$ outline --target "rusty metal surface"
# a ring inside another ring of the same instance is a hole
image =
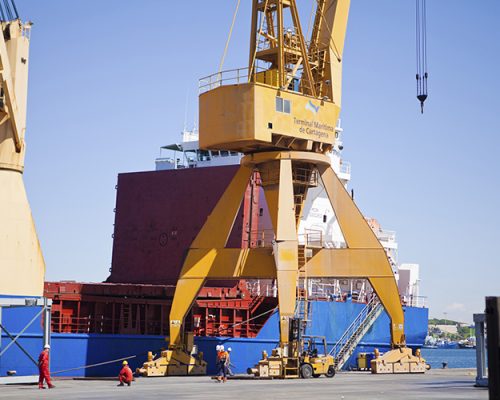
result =
[[[187,250],[221,195],[238,169],[236,165],[219,167],[119,174],[118,179],[115,224],[111,273],[107,281],[115,283],[136,283],[169,284],[175,285]],[[243,212],[239,211],[227,247],[241,247],[243,224]]]

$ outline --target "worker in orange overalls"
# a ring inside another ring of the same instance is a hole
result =
[[[217,362],[218,372],[217,381],[225,383],[227,380],[227,362],[229,359],[229,355],[224,349],[224,345],[220,345],[218,353],[217,351]]]
[[[120,384],[119,382],[118,386],[124,386],[126,383],[129,387],[130,386],[132,381],[133,381],[133,375],[132,371],[128,365],[128,363],[125,359],[122,364],[122,368],[119,374],[119,378]]]
[[[46,344],[43,351],[40,353],[38,361],[39,373],[39,389],[45,389],[43,383],[45,379],[49,389],[51,389],[55,387],[51,382],[50,374],[49,369],[49,355],[50,345]]]

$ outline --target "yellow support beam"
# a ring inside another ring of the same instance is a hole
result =
[[[307,271],[308,277],[319,278],[333,277],[340,278],[350,278],[354,277],[365,278],[371,277],[384,278],[390,278],[394,280],[394,273],[386,268],[387,256],[383,249],[362,249],[342,248],[340,249],[321,249],[310,259],[304,267]]]
[[[330,166],[319,165],[318,168],[326,192],[330,201],[348,248],[383,249],[383,248],[375,234],[366,221],[342,183]]]
[[[276,270],[274,261],[272,255],[272,249],[268,248],[242,249],[234,248],[215,248],[211,249],[190,249],[184,264],[192,266],[183,270],[179,279],[195,279],[199,278],[214,279],[250,279],[255,278],[268,279],[272,279],[276,278]]]
[[[216,258],[217,253],[216,248],[224,248],[228,239],[250,177],[252,173],[252,168],[242,165],[238,170],[195,239],[192,244],[182,268],[176,289],[170,313],[170,345],[174,348],[181,348],[181,334],[183,321],[193,302],[208,276]]]
[[[391,319],[391,332],[393,336],[393,346],[404,346],[404,317],[392,269],[382,246],[330,166],[327,156],[304,152],[269,152],[249,155],[244,158],[238,171],[192,244],[184,263],[176,289],[170,316],[170,348],[181,348],[181,330],[184,319],[199,291],[207,279],[231,279],[252,278],[277,280],[280,321],[280,343],[286,353],[288,346],[289,319],[294,317],[298,274],[298,243],[292,172],[293,162],[309,162],[313,168],[317,167],[347,244],[348,249],[320,249],[306,265],[308,277],[345,277],[369,279]],[[235,249],[225,248],[251,174],[255,170],[259,170],[275,234],[273,248],[245,249]]]
[[[387,259],[387,256],[384,249],[322,249],[311,258],[304,267],[307,272],[307,276],[311,278],[327,278],[331,277],[342,278],[367,278],[385,309],[391,320],[391,332],[394,346],[401,346],[405,344],[404,325],[404,314],[401,306],[398,289],[394,276]]]
[[[328,251],[322,250],[318,253],[320,260],[327,255],[331,260],[323,260],[322,267],[327,269],[333,267],[332,276],[367,277],[391,320],[391,326],[392,346],[405,346],[404,323],[404,315],[400,300],[399,293],[392,269],[383,247],[348,193],[340,180],[330,166],[317,165],[326,191],[348,248],[347,250]],[[307,274],[311,274],[309,268]]]
[[[221,248],[225,246],[228,239],[238,211],[241,204],[243,194],[245,191],[252,173],[252,169],[246,166],[241,165],[227,188],[195,239],[189,248]]]
[[[283,158],[278,161],[272,161],[262,164],[261,169],[277,169],[279,173],[279,180],[275,183],[267,181],[272,178],[265,174],[261,174],[264,191],[275,234],[275,243],[273,247],[274,262],[277,273],[277,282],[280,319],[280,342],[283,347],[287,348],[289,336],[289,319],[294,317],[296,301],[296,290],[298,274],[298,252],[297,229],[295,216],[294,193],[292,178],[292,160]]]

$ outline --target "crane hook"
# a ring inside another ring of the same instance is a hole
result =
[[[417,82],[417,98],[420,102],[421,108],[421,113],[423,114],[424,103],[428,96],[427,85],[427,80],[428,76],[427,69],[427,46],[426,23],[426,0],[416,0],[416,50],[417,72],[416,76]]]

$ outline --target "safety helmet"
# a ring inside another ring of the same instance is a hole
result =
[[[128,365],[128,363],[125,359],[122,363],[122,365]]]
[[[224,351],[224,346],[222,345],[220,345],[220,350],[223,351]]]
[[[220,351],[221,346],[220,345],[216,345],[216,351]]]
[[[48,344],[47,343],[44,347],[44,349],[50,349],[50,345]]]
[[[229,352],[233,351],[232,350],[230,347],[226,350]]]

